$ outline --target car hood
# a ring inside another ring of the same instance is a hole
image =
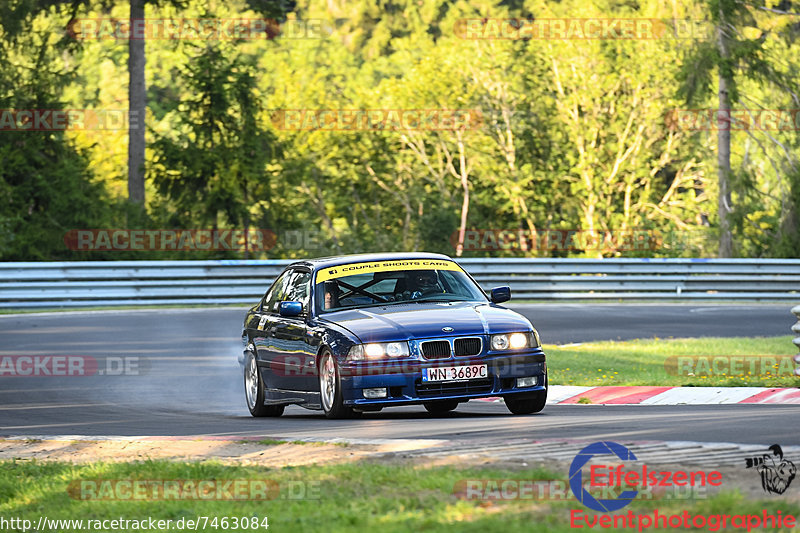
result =
[[[513,311],[494,305],[469,302],[456,302],[454,303],[408,303],[339,311],[322,315],[321,320],[335,323],[354,333],[363,343],[451,336],[475,335],[529,330],[531,326],[530,322],[523,316]],[[453,331],[442,331],[445,327],[453,328]]]

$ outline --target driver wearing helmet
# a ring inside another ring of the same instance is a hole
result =
[[[419,292],[421,296],[427,296],[435,294],[440,294],[445,292],[439,282],[437,272],[432,270],[430,271],[421,271],[413,272],[411,275],[412,286]]]

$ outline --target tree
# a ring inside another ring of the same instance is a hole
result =
[[[67,249],[64,240],[65,233],[72,229],[104,226],[110,219],[109,200],[101,184],[94,180],[86,154],[75,148],[64,130],[42,131],[23,130],[0,132],[0,256],[0,260],[11,261],[47,260],[86,257]],[[23,2],[10,9],[8,3],[0,7],[0,91],[0,110],[56,110],[64,108],[60,90],[75,77],[78,65],[64,59],[71,56],[74,41],[58,37],[64,33],[59,18],[48,19],[41,12],[62,7],[56,2]]]
[[[713,72],[717,73],[717,124],[718,128],[717,165],[718,185],[719,257],[732,257],[734,250],[730,217],[733,210],[731,156],[731,107],[741,101],[740,85],[743,80],[750,80],[762,83],[770,83],[784,90],[789,88],[789,79],[773,66],[777,61],[766,42],[775,29],[761,27],[765,13],[789,14],[770,7],[770,3],[765,0],[706,0],[704,5],[714,31],[706,40],[691,48],[683,62],[682,69],[680,93],[690,105],[710,94],[713,86]],[[758,34],[751,38],[745,36],[752,30]]]
[[[158,135],[153,145],[154,159],[148,173],[152,176],[158,192],[176,208],[179,224],[189,223],[221,228],[249,229],[251,200],[268,201],[268,164],[274,160],[278,149],[276,140],[259,122],[261,107],[251,65],[241,57],[228,58],[218,45],[202,49],[182,71],[182,80],[186,82],[187,95],[170,118],[171,133]]]
[[[145,200],[145,118],[147,106],[145,76],[145,38],[136,38],[133,30],[129,41],[129,59],[128,63],[129,79],[129,109],[131,116],[129,123],[128,170],[128,192],[130,201],[143,207]],[[295,0],[247,0],[247,5],[260,14],[278,21],[285,20],[285,15],[296,7]],[[138,21],[145,22],[145,0],[130,0],[130,24],[133,29]],[[188,0],[168,0],[174,6],[185,6]],[[162,3],[158,0],[150,0],[156,3]]]

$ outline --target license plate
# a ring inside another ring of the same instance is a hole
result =
[[[488,378],[487,365],[483,364],[478,365],[473,365],[453,366],[429,368],[424,369],[422,376],[422,382],[457,381],[475,379]]]

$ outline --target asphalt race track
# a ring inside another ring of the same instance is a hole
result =
[[[366,415],[361,420],[329,421],[319,413],[292,406],[280,419],[252,419],[246,411],[237,356],[241,351],[240,337],[243,308],[88,312],[0,316],[0,355],[82,355],[95,357],[102,367],[126,357],[139,357],[138,375],[95,375],[87,377],[0,377],[0,435],[251,435],[294,438],[324,438],[387,439],[391,438],[474,439],[617,439],[800,444],[800,405],[638,406],[550,405],[540,415],[517,417],[509,415],[503,403],[469,402],[449,416],[434,419],[420,407],[396,408]],[[794,319],[789,310],[792,305],[582,304],[511,305],[534,321],[546,344],[563,344],[598,340],[652,337],[747,336],[789,335]],[[787,344],[787,353],[793,353],[793,345]]]

